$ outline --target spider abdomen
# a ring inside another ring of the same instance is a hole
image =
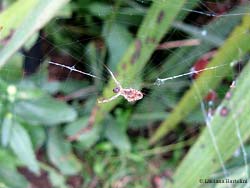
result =
[[[127,102],[133,102],[139,100],[143,98],[143,95],[141,91],[134,89],[130,88],[128,89],[122,89],[121,91],[121,95],[127,100],[129,101]]]

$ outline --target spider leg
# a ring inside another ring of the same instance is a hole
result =
[[[106,69],[107,69],[111,76],[114,81],[119,88],[122,88],[120,83],[119,82],[115,77],[111,70],[105,65],[104,65]]]
[[[106,103],[111,101],[115,99],[122,94],[119,93],[110,98],[101,100],[98,100],[98,103]]]

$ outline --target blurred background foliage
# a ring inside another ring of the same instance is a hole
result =
[[[247,141],[249,137],[249,109],[245,107],[250,101],[250,96],[247,95],[249,82],[250,18],[249,14],[250,6],[246,1],[205,1],[197,0],[183,1],[167,0],[162,2],[143,0],[138,1],[126,0],[109,1],[105,0],[2,0],[0,6],[0,46],[0,136],[1,140],[0,153],[0,188],[49,187],[89,187],[157,187],[224,187],[219,184],[200,184],[199,179],[212,177],[224,178],[222,165],[227,169],[228,178],[247,178],[249,145]],[[113,71],[124,87],[140,88],[145,95],[143,100],[131,104],[121,98],[102,105],[95,103],[99,96],[110,97],[115,86],[103,64],[105,64]],[[157,78],[176,76],[193,70],[197,71],[206,67],[220,66],[214,70],[170,80],[159,86],[154,84]],[[171,41],[193,40],[198,41],[198,45],[184,46],[180,43],[175,48],[159,47]],[[51,61],[97,75],[96,79],[47,63]],[[237,83],[236,87],[229,89],[233,80]],[[208,123],[207,113],[214,116]],[[230,99],[223,97],[228,93],[233,95]],[[243,153],[241,141],[245,143]],[[219,156],[217,151],[215,147],[219,147]],[[233,186],[245,187],[241,184]]]

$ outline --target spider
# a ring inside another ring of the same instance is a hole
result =
[[[111,101],[115,99],[120,96],[122,96],[129,102],[134,102],[143,98],[143,93],[141,91],[131,88],[123,88],[119,82],[117,80],[110,69],[109,68],[105,66],[108,71],[110,74],[112,78],[116,84],[116,86],[113,90],[113,91],[116,95],[110,98],[101,100],[98,100],[98,103],[106,103]]]

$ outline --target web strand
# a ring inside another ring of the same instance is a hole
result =
[[[81,74],[89,76],[95,78],[100,79],[102,79],[92,74],[88,73],[78,70],[73,66],[72,67],[57,63],[49,61],[49,64],[51,64],[65,68],[71,71],[81,73]]]
[[[182,77],[194,74],[198,74],[197,73],[209,70],[211,70],[221,67],[228,65],[226,64],[222,65],[212,67],[206,68],[199,70],[195,70],[182,74],[178,75],[165,78],[161,79],[162,78],[157,78],[156,82],[153,84],[159,86],[163,84],[164,84],[165,81],[170,80],[171,80]]]
[[[205,12],[194,10],[183,8],[182,10],[190,12],[197,13],[201,15],[205,15],[211,17],[222,17],[235,16],[250,15],[250,13],[238,13],[222,14],[218,14],[211,12]]]

